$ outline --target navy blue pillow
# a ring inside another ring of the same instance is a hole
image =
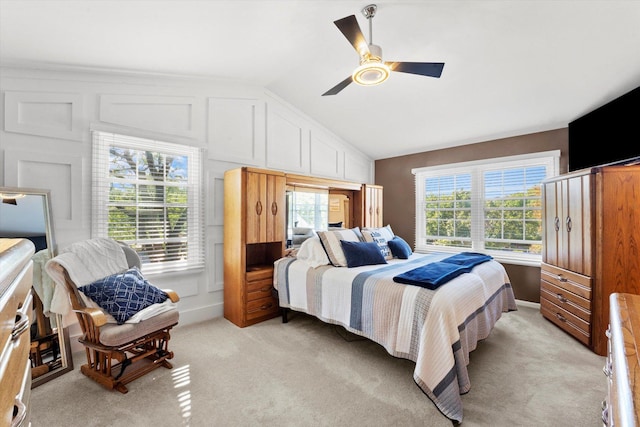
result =
[[[347,261],[347,267],[355,267],[367,265],[385,264],[387,263],[379,248],[378,244],[374,242],[357,242],[340,240],[343,252]]]
[[[396,236],[391,240],[387,241],[387,244],[390,249],[393,256],[402,259],[408,259],[411,254],[412,254],[412,250],[408,243],[403,239],[397,236]]]
[[[118,324],[122,324],[139,311],[153,304],[163,302],[169,297],[165,292],[149,283],[142,275],[136,266],[124,272],[111,275],[87,285],[77,288],[94,301],[103,309],[114,317]]]

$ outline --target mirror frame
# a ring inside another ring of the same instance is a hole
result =
[[[58,335],[58,339],[61,362],[61,366],[38,377],[32,380],[32,389],[63,374],[73,370],[73,363],[68,328],[63,325],[63,316],[56,313],[56,331]],[[37,196],[42,196],[43,204],[43,211],[45,227],[45,236],[47,248],[50,252],[51,259],[57,255],[56,240],[55,242],[50,190],[45,189],[14,187],[0,187],[0,193],[32,195]],[[11,236],[15,238],[21,236]]]

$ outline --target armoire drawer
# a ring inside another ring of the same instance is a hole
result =
[[[246,320],[249,321],[258,318],[267,316],[271,316],[277,313],[279,309],[278,303],[276,299],[272,297],[265,297],[267,298],[262,298],[251,301],[248,301],[245,307],[246,313]]]
[[[541,308],[541,312],[543,316],[577,339],[585,345],[590,345],[591,329],[591,324],[585,321],[579,317],[564,309],[557,305],[549,299],[542,297],[540,300]]]
[[[541,280],[552,284],[559,288],[564,289],[589,301],[591,300],[592,282],[592,278],[588,276],[583,275],[548,264],[542,263],[541,266]]]
[[[246,288],[247,296],[247,301],[250,301],[258,299],[272,296],[273,284],[273,279],[274,278],[270,277],[265,279],[255,281],[247,282]]]
[[[541,280],[540,288],[541,286],[541,299],[545,298],[552,302],[556,305],[577,316],[589,323],[591,323],[591,301],[545,280]]]

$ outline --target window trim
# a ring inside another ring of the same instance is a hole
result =
[[[483,180],[478,180],[477,175],[492,170],[499,170],[514,167],[525,167],[543,164],[547,166],[545,179],[558,175],[559,171],[560,149],[541,152],[471,161],[446,164],[411,169],[415,177],[414,181],[415,199],[415,233],[416,239],[415,252],[460,252],[461,248],[421,244],[421,238],[425,234],[419,230],[425,230],[426,224],[423,209],[423,204],[418,201],[424,200],[424,185],[419,185],[419,180],[432,176],[452,175],[458,174],[463,170],[467,172],[472,171],[472,181],[476,184],[482,184]],[[515,253],[482,249],[482,252],[492,255],[499,262],[530,266],[540,266],[542,259],[541,255]],[[476,206],[472,211],[472,249],[477,246],[479,233],[478,228],[483,222],[484,216],[477,218],[480,207]],[[484,201],[484,187],[480,187],[480,194],[472,194],[472,200]],[[479,240],[483,244],[484,240]]]

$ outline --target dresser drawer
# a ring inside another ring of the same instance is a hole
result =
[[[545,298],[556,305],[580,318],[586,322],[591,323],[591,301],[545,280],[541,280],[541,299]]]
[[[27,328],[21,331],[16,328],[14,336],[9,338],[9,342],[4,346],[4,351],[0,357],[0,378],[2,378],[2,383],[0,389],[0,413],[2,417],[2,421],[0,425],[12,425],[14,413],[21,417],[28,418],[29,402],[29,393],[26,389],[25,381],[31,381],[29,354],[30,342],[29,323],[27,320]],[[30,305],[32,300],[28,297],[27,301]]]
[[[254,267],[247,271],[245,277],[246,281],[249,282],[266,279],[273,279],[273,267]]]
[[[541,265],[541,280],[549,283],[559,288],[564,289],[589,301],[591,300],[592,282],[592,278],[554,266],[543,263]],[[590,308],[590,306],[585,308]]]
[[[247,294],[247,301],[252,301],[258,299],[272,296],[273,284],[273,278],[266,278],[268,279],[256,280],[258,281],[247,282],[246,290]]]
[[[543,316],[577,339],[585,345],[590,345],[591,327],[590,323],[585,321],[579,317],[564,309],[545,297],[541,297],[540,303],[541,305],[541,312]]]
[[[245,307],[246,313],[246,320],[249,321],[258,318],[268,316],[272,316],[278,313],[279,306],[276,299],[270,296],[271,297],[262,298],[251,301],[248,301]]]

